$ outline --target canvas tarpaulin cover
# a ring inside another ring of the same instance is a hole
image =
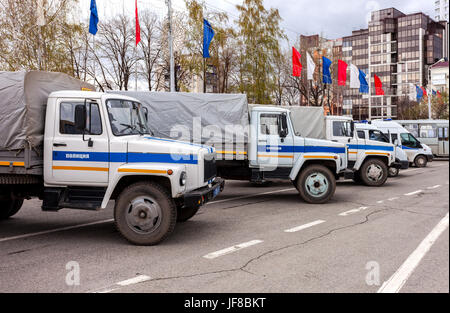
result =
[[[45,117],[45,111],[48,97],[51,92],[63,90],[82,90],[83,88],[95,90],[94,86],[71,77],[66,74],[59,73],[35,71],[25,72],[4,72],[0,71],[0,150],[21,150],[25,148],[33,149],[42,145],[43,141]]]
[[[173,93],[168,92],[108,91],[110,93],[119,94],[135,98],[145,106],[148,110],[148,126],[155,136],[163,138],[175,138],[180,140],[206,143],[210,144],[242,141],[246,144],[248,137],[248,126],[249,122],[248,111],[248,107],[246,95],[240,94],[185,93],[181,92]],[[189,132],[177,132],[176,130],[183,128]],[[236,130],[243,129],[236,137]]]

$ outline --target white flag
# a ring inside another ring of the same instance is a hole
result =
[[[43,26],[46,24],[45,20],[44,11],[43,1],[45,0],[38,0],[37,3],[37,8],[36,12],[37,18],[37,25],[39,26]]]
[[[309,80],[313,80],[313,77],[315,70],[316,65],[315,65],[314,61],[310,55],[311,54],[307,53],[307,79]]]
[[[408,94],[410,102],[411,101],[417,101],[417,95],[416,86],[414,84],[410,83],[408,85],[409,89]]]
[[[355,88],[359,89],[360,88],[359,71],[359,70],[356,65],[352,64],[350,64],[350,88]]]

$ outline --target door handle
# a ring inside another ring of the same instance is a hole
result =
[[[68,145],[65,143],[53,143],[53,146],[56,147],[65,147]]]

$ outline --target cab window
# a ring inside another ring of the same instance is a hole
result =
[[[82,135],[83,131],[75,127],[75,108],[78,106],[85,106],[84,102],[62,102],[60,105],[60,134],[78,134]],[[86,127],[85,134],[96,135],[102,135],[102,129],[100,113],[98,104],[94,103],[86,103],[86,113],[87,117],[86,122]]]
[[[261,134],[268,135],[280,135],[280,123],[281,123],[279,114],[261,114],[260,117],[260,130]]]
[[[369,136],[370,140],[378,141],[383,142],[389,143],[389,141],[387,137],[380,131],[376,130],[369,130]]]
[[[359,139],[365,139],[365,131],[361,130],[358,130],[357,133]]]
[[[333,121],[333,136],[342,137],[351,137],[351,129],[350,122],[346,121]]]
[[[404,133],[400,134],[402,142],[402,146],[403,145],[410,148],[418,148],[420,147],[420,143],[419,142],[412,134],[408,133]]]

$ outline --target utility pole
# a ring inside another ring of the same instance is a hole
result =
[[[169,44],[170,64],[170,90],[171,92],[175,92],[175,81],[174,60],[173,48],[172,27],[172,15],[171,0],[166,0],[166,3],[168,7],[168,17],[169,27],[168,38]]]

